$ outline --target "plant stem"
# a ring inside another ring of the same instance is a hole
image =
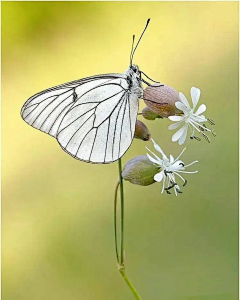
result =
[[[114,204],[114,226],[115,244],[115,248],[118,265],[118,269],[128,286],[137,300],[141,300],[141,299],[136,290],[129,280],[125,273],[125,268],[124,259],[125,255],[124,244],[124,200],[123,185],[123,181],[121,173],[122,173],[122,168],[121,159],[119,159],[118,162],[119,176],[119,180],[117,184],[115,189]],[[119,257],[117,238],[117,200],[118,190],[120,186],[120,212],[121,216],[120,225],[120,255]]]
[[[118,160],[119,174],[119,178],[120,192],[120,196],[121,220],[121,224],[120,229],[121,227],[120,236],[120,246],[121,244],[120,253],[120,265],[123,266],[124,266],[124,200],[123,185],[123,181],[121,173],[122,173],[122,166],[121,159]]]
[[[119,266],[119,256],[118,251],[117,234],[117,196],[119,185],[119,181],[118,181],[115,189],[114,204],[114,227],[115,243],[115,247],[116,255],[118,264]]]
[[[121,271],[121,269],[119,270],[125,281],[134,295],[137,300],[141,300],[140,296],[139,295],[136,290],[127,277],[123,268]]]

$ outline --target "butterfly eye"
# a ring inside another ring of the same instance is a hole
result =
[[[137,72],[137,67],[134,65],[132,65],[131,69],[135,72]]]

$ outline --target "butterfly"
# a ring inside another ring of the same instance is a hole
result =
[[[111,163],[121,158],[131,145],[134,136],[135,126],[139,105],[139,100],[143,95],[143,91],[142,82],[149,83],[142,78],[142,73],[150,79],[146,74],[140,71],[137,65],[132,64],[133,56],[136,49],[149,23],[149,19],[134,49],[133,48],[135,35],[133,38],[132,49],[130,57],[130,66],[125,73],[117,73],[98,75],[93,76],[70,82],[47,89],[29,98],[24,104],[21,110],[21,115],[24,121],[33,127],[42,131],[56,138],[63,150],[76,159],[93,163]]]

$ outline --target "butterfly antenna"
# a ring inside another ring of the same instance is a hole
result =
[[[132,66],[132,62],[134,54],[138,46],[143,35],[147,28],[150,21],[150,17],[147,21],[146,25],[137,43],[133,51],[132,51],[130,63]]]
[[[146,75],[147,74],[142,71],[140,72],[146,77],[153,82],[157,83],[161,83],[158,81],[156,81],[151,78],[150,77]]]
[[[135,35],[133,35],[132,46],[130,56],[130,68],[132,65],[132,55],[134,44],[135,39]]]

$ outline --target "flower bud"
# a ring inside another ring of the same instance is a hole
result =
[[[148,129],[144,123],[139,120],[136,120],[135,128],[134,137],[140,139],[144,141],[148,141],[151,137],[150,131]]]
[[[142,156],[137,156],[127,162],[123,169],[122,174],[123,179],[124,179],[134,184],[145,186],[149,185],[155,182],[154,177],[154,175],[158,173],[160,168],[150,161],[146,155],[140,155]]]
[[[150,120],[155,120],[157,118],[162,118],[161,116],[157,114],[153,111],[147,106],[142,110],[142,115],[145,119]]]
[[[143,99],[147,106],[157,114],[163,117],[166,117],[174,115],[175,115],[182,112],[175,107],[175,102],[180,101],[179,94],[176,90],[171,87],[166,85],[160,86],[156,84],[153,85],[149,86],[144,90],[144,92]]]

